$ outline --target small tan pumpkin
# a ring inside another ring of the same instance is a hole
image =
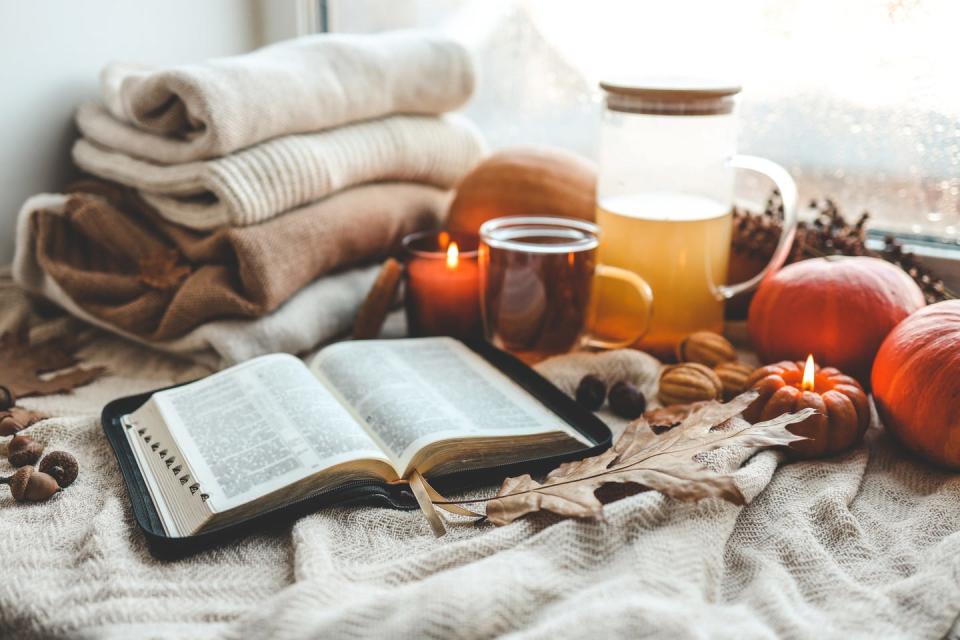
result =
[[[448,214],[447,228],[451,230],[477,233],[481,224],[487,220],[501,216],[520,215],[557,216],[577,218],[593,221],[595,217],[597,172],[594,164],[589,160],[566,150],[544,146],[511,148],[498,151],[479,163],[459,184]]]
[[[870,424],[870,408],[866,393],[856,380],[831,367],[815,367],[815,391],[803,391],[799,388],[804,366],[803,362],[784,361],[757,369],[747,381],[747,386],[758,391],[761,396],[743,412],[743,417],[751,423],[773,419],[785,413],[795,412],[807,407],[813,408],[819,412],[804,421],[787,426],[789,431],[809,439],[791,443],[789,448],[795,458],[809,458],[830,456],[849,448],[859,441]]]

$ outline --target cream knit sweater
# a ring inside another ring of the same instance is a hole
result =
[[[165,218],[189,228],[208,229],[227,224],[240,226],[260,223],[288,210],[357,184],[385,181],[411,181],[449,189],[482,157],[485,148],[479,133],[466,119],[459,117],[392,116],[317,133],[284,136],[221,158],[175,165],[162,165],[137,159],[80,138],[73,147],[73,159],[80,168],[92,174],[136,188]],[[98,120],[110,127],[118,126],[102,108],[90,102],[78,109],[78,122]]]
[[[106,65],[101,76],[101,97],[117,126],[103,127],[99,121],[79,120],[84,135],[104,147],[161,164],[178,164],[226,155],[258,143],[289,134],[314,132],[397,113],[435,115],[458,109],[470,98],[475,82],[471,57],[462,45],[438,33],[403,31],[373,34],[321,34],[278,43],[247,54],[166,68],[120,63]]]

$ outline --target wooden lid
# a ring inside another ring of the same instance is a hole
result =
[[[732,110],[734,101],[733,97],[741,91],[741,86],[720,80],[690,77],[667,76],[630,79],[604,80],[598,84],[607,94],[608,107],[615,110],[639,113],[688,115],[728,113]]]

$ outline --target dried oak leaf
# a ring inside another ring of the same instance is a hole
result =
[[[684,404],[677,404],[653,409],[644,413],[643,417],[654,432],[658,434],[662,433],[676,426],[691,414],[695,410],[712,401],[699,401],[694,403]]]
[[[522,516],[543,509],[567,517],[602,518],[602,504],[596,495],[598,489],[609,483],[628,483],[659,491],[673,498],[694,501],[709,497],[718,497],[736,504],[745,504],[745,499],[729,474],[717,473],[693,459],[698,454],[728,446],[739,446],[759,450],[805,439],[789,432],[785,426],[804,420],[816,411],[809,409],[752,425],[740,421],[729,423],[758,397],[757,391],[749,391],[724,404],[713,400],[696,408],[673,429],[661,435],[654,434],[644,417],[631,423],[611,449],[597,456],[563,464],[546,476],[542,484],[527,475],[506,479],[496,497],[487,503],[487,518],[496,525],[505,525]]]
[[[9,416],[24,427],[29,426],[48,417],[48,415],[43,413],[26,409],[17,405],[5,411],[0,411],[0,420],[4,417]]]
[[[75,367],[79,362],[73,354],[79,346],[70,338],[57,339],[34,345],[30,344],[26,330],[22,329],[16,333],[10,332],[0,335],[0,386],[5,386],[12,390],[17,397],[48,395],[68,392],[77,387],[85,385],[95,380],[105,373],[106,369],[100,366],[87,368]]]
[[[139,260],[139,279],[145,285],[151,288],[164,291],[177,287],[191,272],[191,266],[180,263],[180,253],[172,248],[155,252]]]

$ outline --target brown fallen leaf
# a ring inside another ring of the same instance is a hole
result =
[[[14,406],[7,410],[0,412],[0,420],[4,417],[9,416],[25,428],[50,416],[46,414],[26,409],[18,406]]]
[[[653,409],[646,412],[643,415],[650,427],[654,432],[659,434],[676,426],[694,411],[709,401],[700,401],[687,404],[679,404]]]
[[[30,343],[26,327],[21,327],[18,331],[0,334],[0,385],[11,389],[18,398],[69,392],[75,388],[90,383],[105,373],[106,369],[100,366],[87,368],[76,367],[79,362],[74,354],[78,346],[73,338],[62,338],[34,345]]]
[[[790,433],[785,426],[804,420],[816,411],[809,409],[752,425],[745,422],[728,423],[758,397],[757,391],[749,391],[724,404],[716,401],[704,403],[689,413],[676,427],[661,435],[654,433],[644,417],[631,423],[611,449],[597,456],[563,464],[546,476],[542,484],[527,475],[506,479],[496,497],[487,503],[487,518],[496,525],[504,525],[532,512],[544,510],[568,517],[602,518],[602,504],[595,494],[598,489],[609,483],[627,483],[659,491],[673,498],[694,501],[709,497],[718,497],[736,504],[745,504],[745,499],[729,474],[714,472],[693,459],[698,454],[728,446],[746,447],[758,450],[785,445],[805,438]]]
[[[140,259],[139,264],[140,273],[139,277],[141,282],[151,288],[163,291],[175,288],[191,273],[191,266],[180,263],[180,252],[171,249],[156,252]]]

